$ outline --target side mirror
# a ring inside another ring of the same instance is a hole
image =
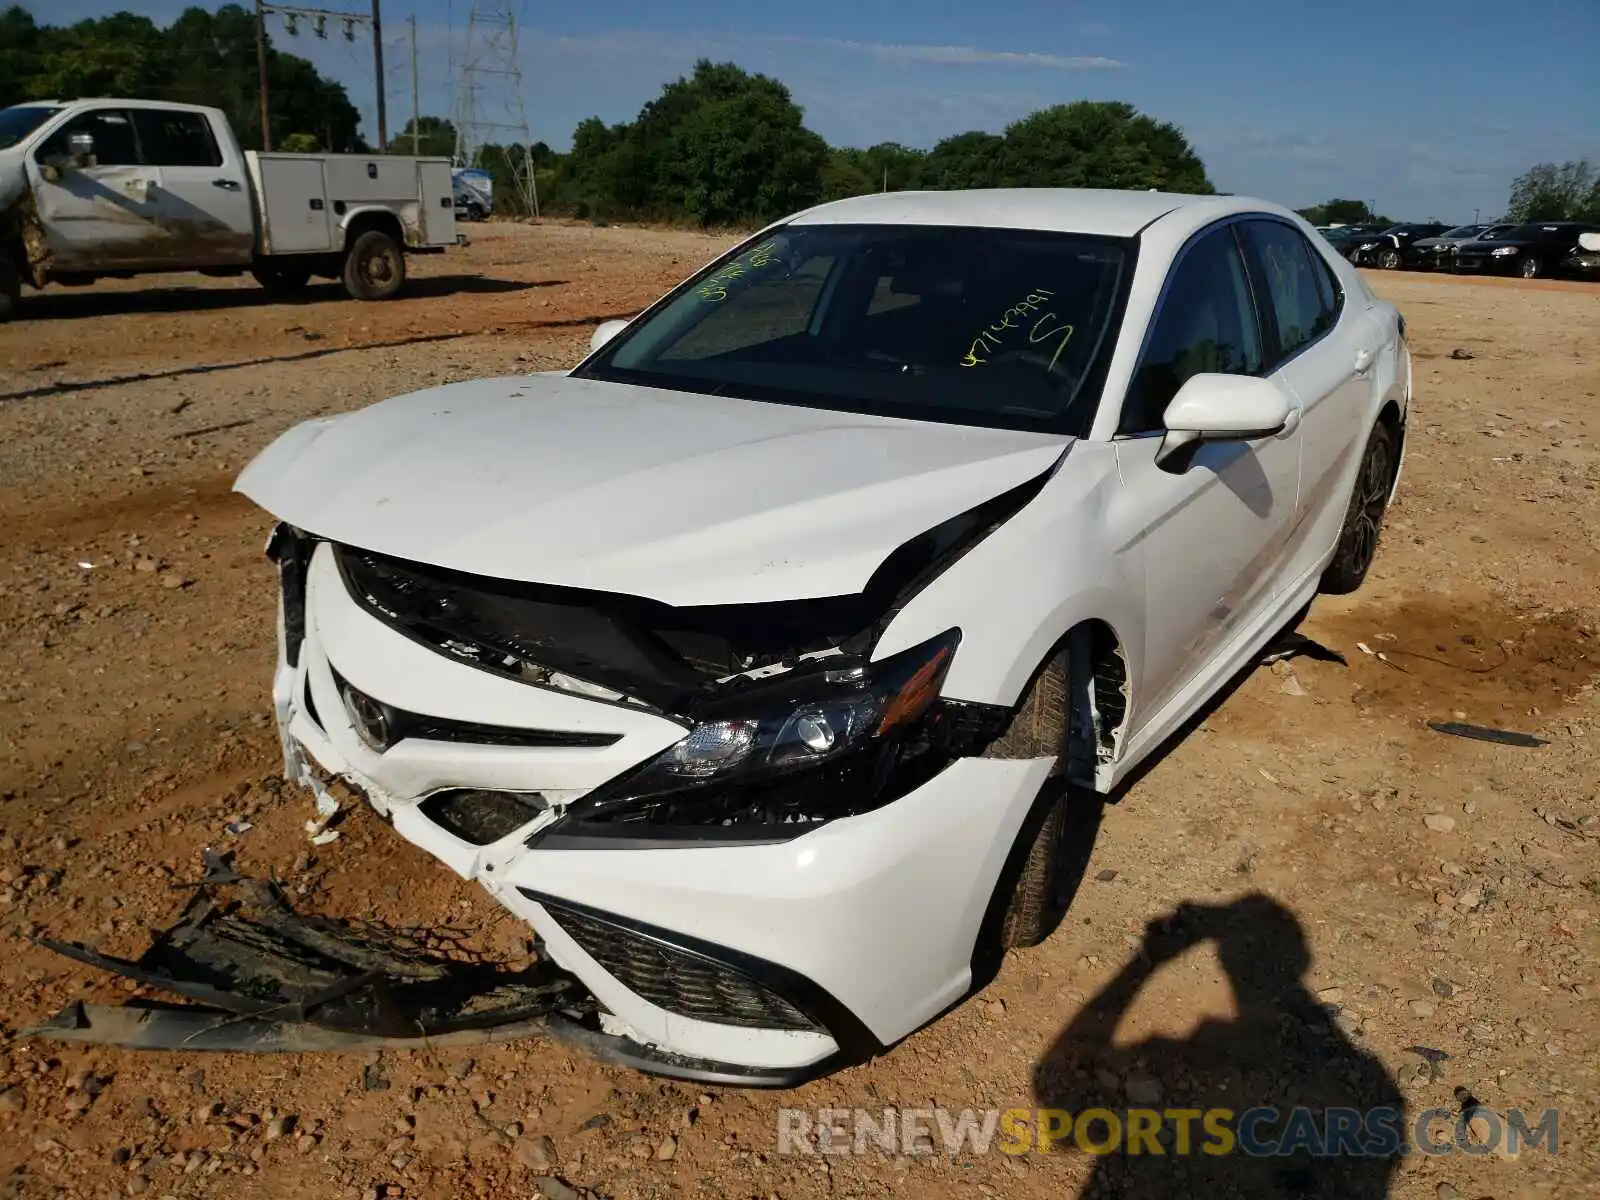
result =
[[[609,320],[598,325],[591,336],[590,347],[590,353],[596,352],[630,324],[625,320]]]
[[[1256,377],[1215,373],[1195,374],[1182,385],[1164,413],[1164,423],[1167,433],[1157,457],[1158,464],[1182,447],[1198,441],[1244,441],[1273,436],[1288,428],[1293,412],[1286,396],[1271,382]]]
[[[94,155],[95,145],[93,135],[85,131],[77,131],[70,134],[67,139],[69,155],[74,164],[80,166],[87,165],[89,159]]]

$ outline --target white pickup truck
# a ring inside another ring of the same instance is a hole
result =
[[[382,155],[287,154],[243,152],[224,113],[214,108],[143,100],[92,99],[67,102],[41,101],[0,109],[0,321],[16,310],[22,285],[84,285],[102,277],[130,277],[140,273],[196,270],[209,275],[239,275],[248,270],[266,288],[286,295],[304,288],[313,276],[341,280],[351,297],[369,300],[393,298],[404,287],[407,253],[437,252],[467,240],[457,232],[450,160]]]

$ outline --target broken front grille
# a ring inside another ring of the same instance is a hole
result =
[[[751,976],[714,959],[539,896],[539,900],[559,926],[608,973],[646,1001],[674,1014],[710,1023],[742,1027],[820,1032],[823,1026]]]

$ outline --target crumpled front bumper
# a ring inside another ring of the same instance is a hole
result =
[[[541,793],[559,806],[676,742],[684,728],[648,711],[561,694],[494,675],[420,645],[374,618],[350,596],[325,545],[312,558],[307,578],[305,634],[294,666],[281,656],[273,690],[291,776],[311,781],[301,756],[361,791],[400,835],[483,887],[534,928],[552,959],[579,979],[606,1010],[605,1029],[656,1056],[747,1073],[800,1073],[895,1042],[966,994],[977,933],[1018,830],[1049,769],[1049,760],[959,759],[921,787],[875,812],[835,821],[791,840],[746,844],[635,844],[619,849],[546,849],[526,847],[527,828],[487,846],[470,845],[430,818],[421,803],[436,790],[465,787]],[[379,754],[361,741],[339,695],[333,671],[359,690],[400,708],[458,721],[621,735],[604,748],[491,746],[409,739]],[[762,1025],[761,1011],[811,1017],[810,1027]]]

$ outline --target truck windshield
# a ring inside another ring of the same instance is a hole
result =
[[[912,419],[1047,432],[1082,433],[1091,422],[1131,272],[1135,244],[1129,239],[991,228],[890,225],[820,224],[783,226],[699,273],[577,371],[579,377]]]
[[[59,109],[45,105],[26,105],[0,109],[0,149],[6,149],[16,145]]]

